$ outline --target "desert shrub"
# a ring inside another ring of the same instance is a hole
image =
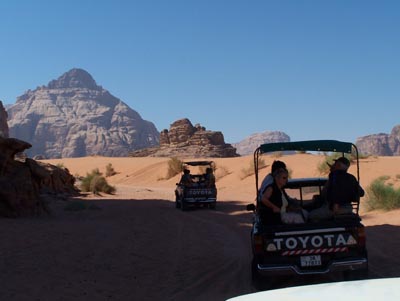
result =
[[[258,159],[258,169],[261,169],[266,167],[268,165],[264,162],[266,161],[262,158],[260,156]],[[252,165],[254,170],[254,162],[252,159]]]
[[[359,159],[365,159],[370,157],[370,155],[366,154],[359,153]],[[356,158],[355,154],[352,153],[351,157],[353,161],[357,159]]]
[[[87,192],[91,191],[90,190],[92,179],[97,175],[101,175],[100,171],[97,168],[93,170],[92,171],[91,173],[87,173],[86,176],[81,179],[81,183],[80,187],[82,191]]]
[[[366,208],[368,210],[380,209],[383,210],[388,211],[393,209],[400,208],[400,189],[397,189],[390,185],[384,182],[390,178],[387,176],[383,176],[378,178],[371,182],[370,186],[367,187]]]
[[[108,177],[112,176],[116,174],[116,172],[113,167],[111,163],[110,163],[106,165],[106,171],[105,176]]]
[[[330,168],[328,165],[328,164],[332,165],[334,162],[334,160],[342,156],[340,155],[342,154],[334,153],[329,155],[325,154],[324,160],[318,164],[317,168],[320,175],[325,175],[329,174],[330,170]],[[346,154],[345,157],[351,162],[355,161],[351,154]]]
[[[115,187],[111,186],[107,183],[107,181],[102,175],[96,167],[91,173],[87,173],[86,177],[83,178],[80,186],[82,191],[87,192],[91,192],[95,194],[99,194],[101,192],[108,193],[106,194],[111,194],[115,192],[116,191]]]
[[[251,160],[249,166],[246,168],[244,168],[241,170],[241,174],[240,179],[244,180],[243,179],[254,174],[255,172],[254,160]],[[258,169],[261,169],[267,166],[263,158],[259,157],[258,158]]]
[[[291,179],[292,178],[293,170],[289,168],[287,168],[288,174],[288,179]]]
[[[216,182],[217,181],[222,178],[230,174],[231,173],[230,171],[227,167],[223,166],[218,166],[218,169],[217,167],[215,174],[216,178]]]
[[[177,158],[176,157],[172,157],[168,162],[168,167],[166,179],[169,179],[182,172],[182,166],[183,162]]]
[[[271,157],[275,158],[279,158],[283,156],[283,152],[281,151],[275,151],[277,152],[272,152],[271,155]]]
[[[327,165],[328,161],[326,160],[324,160],[318,164],[317,169],[320,175],[325,175],[329,174],[330,170],[330,167]],[[329,164],[331,164],[330,162]]]
[[[62,162],[57,164],[56,163],[56,167],[61,168],[59,169],[64,169],[65,167],[63,163]]]

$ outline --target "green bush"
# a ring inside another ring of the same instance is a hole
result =
[[[367,193],[366,202],[367,210],[373,210],[378,209],[387,211],[395,209],[400,207],[400,189],[397,189],[388,184],[384,182],[390,178],[387,176],[383,176],[376,179],[367,187]]]
[[[243,179],[254,174],[255,172],[254,160],[251,160],[249,165],[247,168],[243,168],[241,171],[241,177],[239,178]],[[263,158],[259,157],[258,158],[258,170],[259,170],[267,166]]]
[[[283,156],[283,152],[281,151],[275,151],[277,152],[272,152],[271,155],[272,158],[279,158]]]
[[[87,173],[86,177],[83,178],[80,186],[82,191],[87,192],[91,192],[95,194],[100,194],[98,193],[102,192],[109,194],[113,194],[116,190],[115,187],[109,185],[106,180],[102,175],[96,167],[91,173]]]
[[[177,158],[176,157],[172,157],[168,162],[168,167],[166,179],[169,179],[182,172],[182,166],[183,162]]]
[[[323,161],[318,164],[317,168],[320,175],[325,175],[329,174],[330,170],[330,168],[328,165],[328,164],[332,165],[334,162],[334,160],[342,156],[338,153],[334,153],[330,155],[325,154],[325,157]],[[353,162],[355,160],[352,155],[348,154],[346,154],[345,157],[351,162]]]
[[[216,173],[215,178],[216,176],[216,181],[217,181],[222,178],[232,173],[230,171],[227,167],[223,166],[218,166],[217,170],[216,168]]]
[[[111,163],[109,163],[108,165],[107,163],[105,176],[108,177],[112,176],[116,174],[116,172],[113,167]]]

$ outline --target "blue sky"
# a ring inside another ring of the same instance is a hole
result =
[[[400,1],[302,0],[252,1],[220,0],[98,1],[73,0],[67,1],[0,1],[0,99],[5,104],[12,104],[27,90],[44,85],[73,68],[82,68],[89,72],[97,82],[140,114],[142,118],[153,122],[159,131],[167,129],[174,120],[186,117],[194,124],[199,123],[210,130],[222,131],[227,143],[237,142],[254,133],[277,130],[285,132],[292,140],[321,139],[335,139],[355,142],[357,137],[377,133],[389,133],[400,120]]]

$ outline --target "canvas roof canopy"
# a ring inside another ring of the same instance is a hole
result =
[[[355,147],[354,143],[345,142],[334,140],[309,140],[307,141],[286,142],[274,143],[268,143],[260,145],[257,150],[261,153],[281,151],[313,151],[330,152],[334,152],[351,153],[353,147]]]

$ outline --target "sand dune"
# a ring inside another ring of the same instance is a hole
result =
[[[112,165],[117,174],[107,179],[109,183],[119,188],[115,197],[120,198],[119,194],[131,188],[136,190],[136,198],[140,189],[140,197],[145,199],[162,197],[173,201],[175,184],[179,180],[180,174],[170,179],[166,180],[169,158],[120,158],[93,156],[94,157],[56,159],[44,161],[55,165],[60,164],[68,168],[73,175],[84,176],[96,168],[105,173],[107,163]],[[244,202],[251,202],[255,196],[256,190],[254,174],[245,178],[243,169],[248,169],[254,156],[247,156],[236,158],[214,158],[217,168],[216,174],[220,200],[236,200]],[[360,183],[364,189],[368,187],[372,181],[382,176],[388,176],[396,188],[400,183],[400,157],[371,157],[360,160]],[[280,157],[263,156],[266,166],[260,172],[261,179],[269,170],[273,160],[281,160],[285,161],[293,177],[314,177],[323,176],[318,171],[318,165],[324,161],[324,155],[300,154]],[[349,172],[356,175],[356,167],[354,163],[350,168]],[[224,176],[221,178],[222,170]]]

